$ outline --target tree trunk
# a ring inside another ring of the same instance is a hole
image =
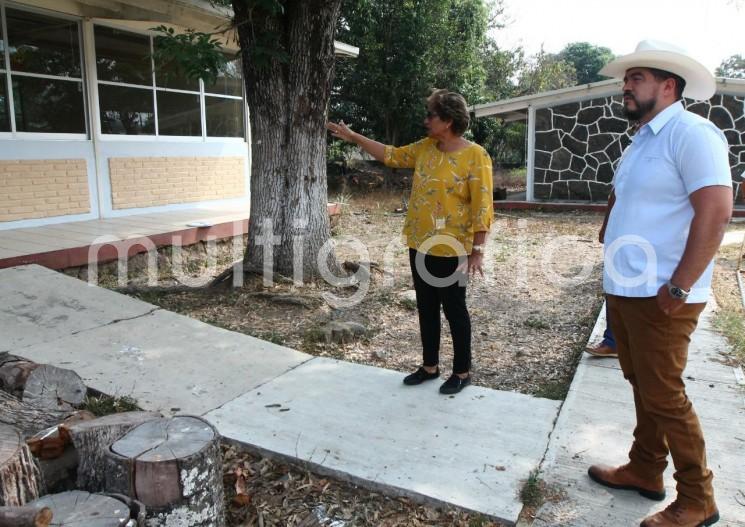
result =
[[[325,124],[334,66],[334,33],[341,0],[290,0],[285,3],[283,12],[275,14],[255,5],[249,14],[247,2],[235,0],[233,4],[242,56],[250,118],[252,143],[251,200],[251,223],[244,263],[247,270],[261,270],[268,267],[281,274],[303,281],[320,276],[318,257],[324,244],[331,238],[327,213],[326,134]],[[285,54],[287,60],[267,55],[257,57],[255,50],[268,45]],[[333,251],[329,251],[321,264],[337,274],[338,268]],[[271,258],[265,252],[265,247],[271,248]]]
[[[20,432],[13,427],[5,424],[0,424],[0,506],[21,506],[37,498],[42,490],[42,486],[40,474],[28,447],[22,440]]]
[[[77,485],[79,489],[91,492],[100,492],[104,490],[105,474],[105,452],[112,444],[133,428],[147,421],[162,418],[160,414],[153,412],[125,412],[101,417],[97,419],[75,423],[67,428],[79,460],[77,471]]]
[[[135,496],[147,507],[146,525],[153,527],[168,525],[183,527],[225,527],[221,453],[219,447],[219,436],[214,428],[201,418],[189,416],[177,416],[169,419],[160,419],[146,422],[131,430],[106,450],[106,491]]]
[[[40,431],[60,423],[70,416],[78,413],[74,410],[57,410],[41,408],[31,404],[22,401],[3,391],[0,391],[0,424],[12,425],[22,432],[24,437],[30,436]]]
[[[82,491],[74,490],[66,492],[46,495],[29,504],[38,507],[48,507],[52,512],[55,527],[125,527],[134,523],[129,523],[132,515],[128,506],[121,501],[112,497],[98,494],[92,494]]]
[[[47,527],[50,523],[53,517],[51,509],[44,507],[42,508],[25,506],[23,507],[0,507],[0,526],[5,527]]]

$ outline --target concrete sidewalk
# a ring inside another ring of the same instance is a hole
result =
[[[617,465],[627,462],[635,420],[632,390],[622,373],[617,359],[599,358],[584,354],[556,424],[542,469],[542,476],[546,482],[564,489],[567,498],[559,503],[545,505],[537,514],[533,527],[613,527],[638,525],[644,517],[664,507],[675,498],[675,482],[672,476],[673,467],[669,466],[664,476],[668,498],[665,502],[654,502],[639,496],[636,492],[607,489],[591,481],[586,473],[589,466],[598,463]],[[700,320],[689,349],[689,359],[685,374],[687,390],[701,421],[707,444],[708,462],[714,473],[715,495],[722,519],[717,525],[745,527],[745,385],[740,368],[734,368],[723,363],[723,355],[730,350],[725,338],[711,329],[713,306],[711,301]],[[594,329],[590,342],[600,341],[605,327],[604,308]]]
[[[598,462],[623,463],[629,444],[634,415],[631,393],[614,360],[583,357],[561,412],[559,402],[471,386],[453,398],[439,395],[436,382],[413,388],[402,386],[399,372],[316,357],[206,324],[37,266],[0,269],[0,350],[77,371],[92,388],[114,395],[132,395],[144,409],[205,415],[225,437],[258,452],[305,463],[309,468],[391,494],[406,495],[423,502],[455,505],[515,524],[522,506],[517,495],[525,477],[542,462],[544,480],[564,487],[568,499],[542,508],[534,525],[611,526],[638,525],[638,520],[660,506],[629,492],[613,491],[592,484],[586,476],[587,465]],[[694,336],[687,373],[689,392],[703,421],[723,525],[745,526],[743,451],[745,447],[745,393],[737,383],[735,370],[716,361],[728,348],[724,339],[709,329],[710,314],[708,310]],[[605,322],[601,312],[594,334],[598,339]]]
[[[514,393],[471,387],[456,397],[440,396],[436,382],[413,388],[401,385],[402,374],[383,369],[315,357],[203,323],[34,265],[0,271],[0,349],[42,363],[49,363],[76,370],[90,387],[109,394],[133,396],[144,409],[205,415],[225,437],[256,451],[305,463],[309,468],[391,494],[410,496],[422,502],[457,505],[513,524],[523,508],[518,496],[522,482],[543,458],[560,403]]]

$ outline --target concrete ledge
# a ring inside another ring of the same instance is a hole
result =
[[[386,494],[401,495],[435,505],[452,504],[514,525],[522,508],[518,495],[523,481],[539,463],[545,451],[559,405],[557,401],[472,386],[452,398],[438,394],[439,382],[435,381],[414,387],[403,386],[401,373],[374,367],[321,358],[315,358],[205,415],[225,437],[264,455],[272,455]]]
[[[210,239],[222,239],[245,234],[248,230],[248,220],[229,222],[207,227],[190,228],[171,232],[121,240],[99,245],[90,245],[0,259],[0,269],[5,268],[31,264],[37,264],[52,269],[62,269],[88,265],[90,255],[94,256],[92,261],[102,263],[116,260],[122,257],[130,257],[147,251],[150,246],[161,247],[173,245],[175,238],[180,237],[180,243],[186,246]]]

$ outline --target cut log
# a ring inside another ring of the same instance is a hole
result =
[[[130,511],[126,504],[112,497],[75,490],[56,494],[51,494],[41,497],[28,505],[47,507],[52,511],[55,527],[125,527],[130,521]]]
[[[44,409],[20,400],[4,391],[0,391],[0,423],[11,425],[20,430],[24,437],[28,437],[42,430],[58,424],[62,422],[67,418],[77,413],[75,410],[59,409]]]
[[[101,417],[90,421],[84,421],[65,427],[78,454],[79,463],[77,471],[77,487],[88,492],[99,492],[104,490],[105,458],[105,451],[116,441],[133,428],[145,422],[161,418],[161,414],[154,412],[125,412]]]
[[[43,408],[66,409],[81,405],[86,395],[86,387],[82,380],[74,371],[49,365],[41,365],[14,355],[6,353],[0,355],[0,389],[13,395],[29,403]]]
[[[45,364],[34,369],[27,378],[22,397],[23,401],[34,405],[38,407],[63,410],[69,410],[80,405],[84,402],[86,394],[86,387],[79,375],[73,371]]]
[[[0,389],[38,407],[67,410],[82,404],[85,399],[86,389],[85,384],[78,374],[73,371],[46,364],[39,364],[8,353],[1,353],[0,358]]]
[[[47,507],[37,508],[39,507],[22,506],[24,507],[0,507],[0,526],[5,527],[47,527],[50,523],[53,517],[52,511]]]
[[[189,416],[175,416],[146,422],[129,431],[106,451],[105,487],[107,491],[135,497],[147,507],[147,526],[177,525],[181,527],[224,527],[225,521],[222,476],[222,464],[218,433],[209,423],[199,417]]]
[[[38,465],[46,492],[51,493],[59,493],[78,489],[76,484],[77,478],[78,456],[76,451],[70,444],[60,456],[53,459],[36,459]]]
[[[0,506],[21,506],[37,498],[44,489],[39,470],[27,446],[23,441],[20,432],[12,426],[0,423]]]
[[[0,389],[1,389],[19,398],[22,397],[26,381],[31,372],[40,365],[20,357],[5,353],[0,356]]]

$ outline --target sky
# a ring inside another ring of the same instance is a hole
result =
[[[504,0],[506,27],[495,31],[494,35],[500,47],[510,49],[520,45],[530,54],[535,54],[543,46],[545,51],[555,53],[571,42],[585,42],[610,48],[616,56],[633,52],[638,42],[645,39],[663,40],[684,48],[712,71],[725,59],[735,54],[745,55],[745,0],[508,0]]]

